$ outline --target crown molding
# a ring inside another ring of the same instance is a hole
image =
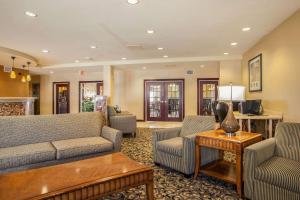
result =
[[[41,67],[44,69],[53,69],[66,68],[87,67],[100,66],[104,66],[111,65],[109,66],[122,65],[145,64],[169,63],[187,62],[191,62],[218,61],[239,60],[241,60],[243,56],[239,55],[235,55],[229,56],[231,55],[227,56],[217,56],[197,57],[186,57],[166,58],[147,59],[131,60],[124,60],[104,61],[94,61],[79,63],[70,63],[53,65],[45,66]]]

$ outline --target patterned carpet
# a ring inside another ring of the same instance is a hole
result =
[[[235,190],[235,186],[206,176],[200,176],[196,179],[190,178],[185,178],[183,174],[177,172],[167,168],[162,167],[158,167],[153,164],[151,137],[151,130],[146,128],[139,128],[137,132],[137,137],[135,138],[125,136],[122,145],[122,152],[131,158],[139,162],[153,166],[154,170],[154,195],[157,200],[182,200],[180,199],[189,200],[232,200],[239,199]],[[146,199],[144,185],[118,194],[112,195],[103,199],[103,200],[114,199],[122,200],[123,199],[135,199],[133,200],[142,199],[140,200]]]

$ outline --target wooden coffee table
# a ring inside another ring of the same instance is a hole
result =
[[[237,132],[236,136],[226,136],[223,130],[215,130],[199,133],[196,136],[195,165],[195,177],[200,173],[202,173],[237,185],[237,191],[240,196],[242,196],[243,179],[243,154],[244,148],[250,145],[258,142],[262,140],[261,134],[245,132],[241,131]],[[208,164],[206,166],[200,167],[201,159],[201,147],[207,147],[217,149],[219,150],[219,160]],[[236,157],[236,165],[232,163],[223,160],[223,151],[227,151],[235,153]]]
[[[147,192],[147,196],[149,200],[153,200],[153,169],[130,159],[121,153],[114,153],[108,155],[52,166],[18,172],[9,173],[0,175],[0,199],[3,200],[39,199],[60,200],[94,199],[119,191],[145,184]]]

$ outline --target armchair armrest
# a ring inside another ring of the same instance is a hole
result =
[[[108,140],[112,142],[114,146],[114,151],[116,151],[116,152],[121,150],[122,134],[122,132],[118,130],[105,126],[102,129],[102,131],[101,136]]]
[[[110,126],[115,129],[120,130],[124,133],[134,133],[136,130],[136,116],[132,115],[116,115],[118,116],[114,116],[110,117]]]
[[[177,127],[175,128],[171,128],[156,130],[153,131],[152,134],[153,141],[157,142],[160,141],[170,139],[176,137],[178,137],[180,133],[181,129],[181,127]]]
[[[266,140],[265,140],[249,146],[248,147],[244,149],[243,160],[244,158],[244,164],[243,162],[244,168],[244,188],[245,196],[250,199],[252,199],[255,175],[255,168],[257,167],[263,162],[269,159],[274,156],[275,148],[276,145],[275,138],[271,138]]]
[[[194,173],[195,165],[195,142],[196,134],[192,134],[183,137],[183,158],[184,170],[186,174],[190,174]],[[218,150],[204,147],[202,147],[201,150],[201,166],[209,163],[219,158],[219,155]]]

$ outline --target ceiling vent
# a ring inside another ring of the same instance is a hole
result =
[[[5,71],[3,72],[10,73],[12,71],[12,67],[10,66],[4,66],[3,70]]]
[[[194,73],[193,70],[187,70],[186,73],[188,75],[192,75]]]

